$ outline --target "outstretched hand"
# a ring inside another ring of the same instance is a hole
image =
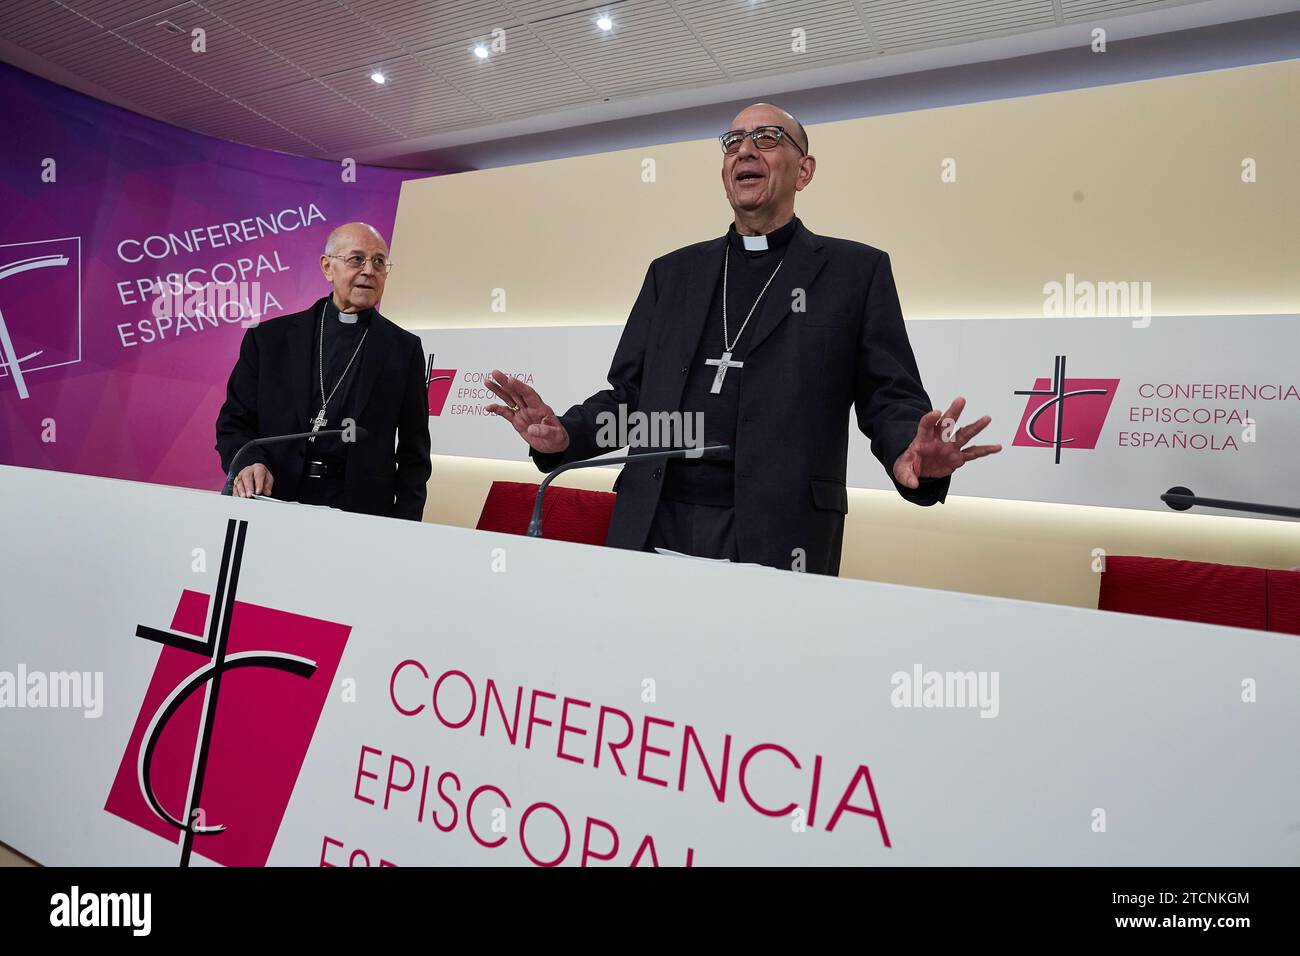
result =
[[[992,420],[988,415],[959,429],[954,428],[965,406],[965,399],[958,396],[944,414],[936,409],[924,415],[918,423],[917,434],[909,446],[896,460],[893,466],[893,476],[900,485],[913,490],[919,487],[920,480],[949,476],[968,461],[999,452],[1002,445],[983,445],[966,447],[968,442],[985,428]]]
[[[535,450],[544,454],[562,453],[569,445],[569,435],[550,406],[546,404],[532,387],[519,379],[495,370],[484,380],[487,387],[506,405],[488,404],[484,410],[508,420],[521,437]]]

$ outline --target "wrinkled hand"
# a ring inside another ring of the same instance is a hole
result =
[[[920,479],[940,478],[950,475],[967,462],[999,452],[1002,445],[964,446],[990,423],[991,417],[985,416],[970,424],[954,431],[955,424],[965,407],[965,398],[957,397],[945,413],[933,410],[922,417],[918,424],[916,437],[895,462],[892,469],[895,480],[908,489],[918,489]]]
[[[255,463],[244,468],[237,474],[233,486],[233,495],[239,497],[251,497],[256,494],[270,496],[273,485],[273,477],[266,465],[259,463]]]
[[[559,421],[551,407],[545,403],[531,386],[498,370],[494,370],[485,380],[487,387],[504,402],[505,406],[494,404],[487,405],[485,410],[507,420],[532,448],[543,454],[556,454],[568,448],[570,441],[567,431]]]

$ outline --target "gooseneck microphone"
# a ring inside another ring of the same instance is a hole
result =
[[[631,464],[685,457],[697,458],[709,453],[730,451],[730,445],[715,445],[701,448],[685,448],[631,455],[614,458],[599,458],[573,462],[562,465],[549,472],[539,486],[527,532],[527,536],[542,537],[542,514],[545,492],[552,480],[564,472],[575,468],[595,467],[613,464]]]
[[[1300,518],[1300,508],[1287,506],[1235,501],[1197,496],[1189,488],[1175,485],[1159,497],[1172,509],[1178,511],[1186,511],[1195,506],[1283,517]]]
[[[327,436],[342,436],[350,431],[353,439],[348,444],[364,440],[368,435],[367,430],[359,426],[354,426],[350,429],[326,429],[253,439],[242,445],[232,460],[225,484],[221,492],[222,496],[231,496],[233,492],[233,483],[238,473],[240,460],[250,448],[277,443]]]

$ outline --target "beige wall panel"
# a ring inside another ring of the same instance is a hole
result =
[[[1300,179],[1297,175],[1300,60],[1162,79],[816,125],[809,130],[820,167],[796,209],[813,231],[867,242],[891,252],[905,313],[909,318],[1034,317],[1042,314],[1042,285],[1072,272],[1081,279],[1150,281],[1155,314],[1300,312]],[[720,151],[711,139],[409,181],[403,186],[393,242],[396,267],[385,298],[385,313],[411,327],[624,322],[650,260],[676,247],[722,234],[731,218],[719,179]],[[1258,182],[1244,185],[1239,171],[1246,156],[1258,163]],[[957,183],[940,182],[940,163],[947,157],[956,160]],[[505,289],[507,312],[492,312],[492,290]],[[643,160],[654,159],[655,182],[642,182]]]

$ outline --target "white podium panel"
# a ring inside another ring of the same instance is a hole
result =
[[[1299,864],[1300,641],[1287,636],[656,556],[220,497],[215,494],[0,466],[0,840],[44,864],[500,865],[1033,864]]]

